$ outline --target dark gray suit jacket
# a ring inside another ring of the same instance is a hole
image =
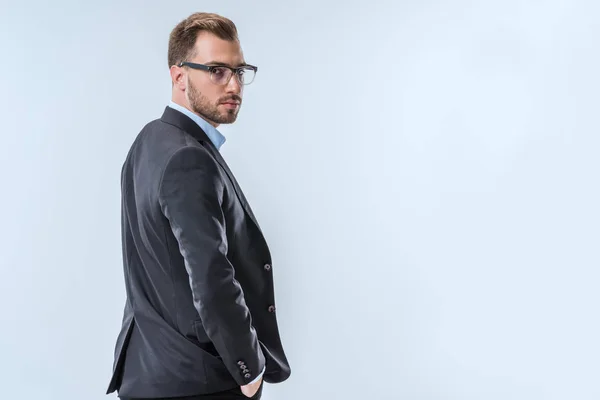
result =
[[[117,390],[120,396],[134,398],[188,396],[227,390],[249,383],[266,367],[263,379],[269,383],[282,382],[290,376],[290,367],[283,349],[276,320],[271,255],[256,219],[233,174],[208,137],[196,123],[177,110],[167,107],[162,117],[146,125],[135,139],[123,165],[121,180],[122,192],[122,240],[125,284],[127,297],[121,331],[117,339],[112,377],[107,393]]]

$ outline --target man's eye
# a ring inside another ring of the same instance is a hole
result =
[[[225,74],[225,69],[221,67],[216,67],[213,69],[213,73],[218,75],[222,75]]]

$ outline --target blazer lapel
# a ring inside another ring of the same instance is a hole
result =
[[[246,212],[250,217],[258,229],[262,232],[249,204],[246,199],[236,179],[223,158],[210,139],[197,123],[184,114],[172,108],[167,106],[161,118],[162,121],[175,126],[185,131],[193,136],[205,146],[224,170],[229,178],[233,186],[239,200]]]

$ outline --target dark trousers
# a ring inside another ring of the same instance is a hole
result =
[[[240,388],[236,388],[234,389],[216,393],[192,396],[179,397],[159,398],[145,399],[120,397],[121,400],[260,400],[262,396],[262,392],[264,384],[263,382],[256,393],[253,397],[247,397],[242,393]]]

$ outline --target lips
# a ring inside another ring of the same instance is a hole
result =
[[[226,109],[231,110],[238,110],[240,106],[240,102],[232,101],[226,101],[228,102],[223,102],[222,104]]]
[[[222,103],[226,108],[231,109],[237,109],[239,107],[239,103],[231,102],[225,102],[227,103]]]
[[[222,104],[230,106],[239,106],[241,103],[241,99],[232,98],[227,100],[226,100],[221,103]]]

